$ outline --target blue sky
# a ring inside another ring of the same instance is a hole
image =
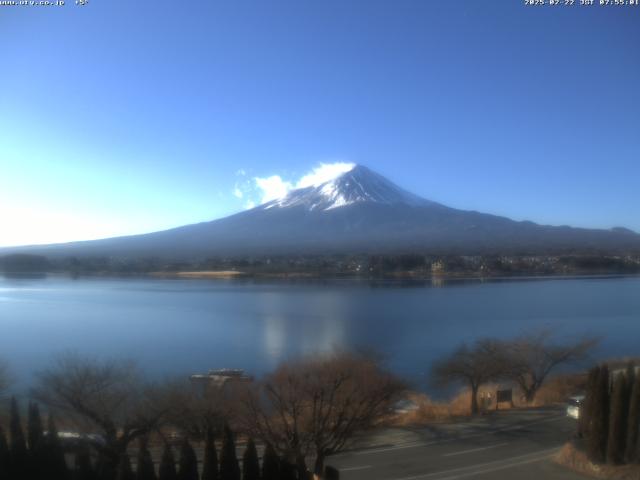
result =
[[[0,7],[0,28],[2,84],[0,91],[0,245],[43,243],[145,232],[219,217],[239,211],[264,197],[259,180],[271,177],[291,186],[322,164],[361,162],[411,191],[447,205],[547,223],[607,228],[620,225],[640,231],[640,53],[640,7],[529,7],[518,1],[341,0],[241,1],[91,0],[81,8],[68,1],[65,7]]]

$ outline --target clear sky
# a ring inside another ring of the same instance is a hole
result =
[[[68,0],[66,7],[0,6],[0,245],[55,242],[145,232],[221,217],[242,210],[278,190],[285,191],[322,164],[362,163],[418,195],[452,206],[545,223],[607,228],[618,225],[640,230],[640,7],[524,6],[524,1],[336,0],[247,1],[90,0],[83,8]]]

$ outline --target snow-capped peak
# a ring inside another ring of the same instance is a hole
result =
[[[351,169],[330,180],[323,183],[293,190],[282,198],[271,201],[258,208],[264,209],[303,206],[309,210],[318,210],[325,211],[357,203],[374,203],[391,205],[396,204],[405,204],[414,206],[432,203],[402,189],[380,175],[361,165],[354,165]]]

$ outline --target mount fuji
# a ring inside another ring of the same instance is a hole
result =
[[[156,257],[178,260],[200,259],[213,256],[246,256],[363,253],[501,254],[615,253],[640,251],[640,235],[624,228],[603,230],[541,225],[478,212],[454,209],[412,194],[364,166],[356,166],[349,171],[321,184],[293,190],[283,197],[242,212],[220,219],[147,234],[73,243],[0,249],[0,254],[21,252],[45,255],[50,257],[73,256],[83,257],[112,256],[129,258]]]

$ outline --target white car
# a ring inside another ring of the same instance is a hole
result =
[[[567,402],[567,416],[575,419],[579,419],[580,415],[580,410],[583,404],[585,397],[584,395],[577,395],[569,398]]]

